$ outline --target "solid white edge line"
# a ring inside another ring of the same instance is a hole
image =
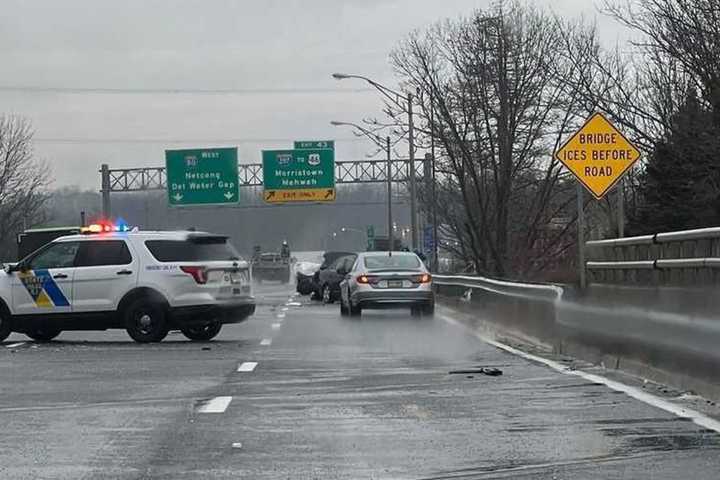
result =
[[[260,343],[260,345],[265,346],[270,346],[272,342],[272,339],[262,339]]]
[[[4,346],[7,348],[15,348],[23,345],[27,342],[19,342],[15,343],[8,345]]]
[[[211,399],[202,404],[197,410],[198,413],[224,413],[227,408],[232,400],[232,396],[219,396]]]
[[[497,348],[530,361],[544,365],[563,374],[577,376],[590,382],[603,384],[612,390],[624,393],[632,398],[680,417],[689,419],[701,427],[720,433],[720,421],[714,419],[695,410],[678,405],[633,386],[626,385],[599,375],[577,370],[571,370],[561,363],[524,352],[513,347],[491,339],[473,330],[457,320],[447,315],[439,315],[440,318],[450,324],[463,329],[482,341]]]
[[[237,371],[238,372],[252,372],[258,364],[258,362],[243,362],[238,366]]]

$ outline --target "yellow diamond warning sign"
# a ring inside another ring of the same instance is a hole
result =
[[[570,171],[597,199],[601,199],[623,176],[641,156],[639,150],[625,138],[623,134],[613,126],[611,122],[600,113],[596,113],[586,121],[583,127],[568,140],[556,153],[556,158],[566,166]]]

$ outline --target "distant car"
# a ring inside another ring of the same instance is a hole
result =
[[[345,277],[346,273],[350,270],[358,255],[353,254],[344,256],[338,258],[326,268],[318,272],[318,281],[321,293],[320,297],[325,304],[331,304],[338,300],[340,295],[340,283]]]
[[[314,274],[318,271],[321,264],[313,262],[299,262],[295,265],[296,277],[296,291],[302,295],[310,295],[314,290]]]
[[[336,260],[341,257],[349,255],[354,255],[354,252],[332,251],[328,251],[322,254],[323,260],[318,270],[314,273],[313,278],[313,292],[315,299],[320,300],[322,299],[322,295],[321,286],[319,282],[319,278],[320,272],[326,269]]]
[[[432,288],[432,277],[421,260],[414,252],[368,252],[359,254],[353,266],[347,272],[340,268],[339,273],[347,275],[340,285],[340,305],[341,315],[359,316],[363,309],[409,307],[413,315],[432,315],[434,311],[434,294]]]

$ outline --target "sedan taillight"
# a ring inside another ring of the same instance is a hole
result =
[[[357,283],[362,284],[374,284],[378,282],[378,277],[375,276],[361,275],[356,278]]]
[[[429,283],[432,281],[432,277],[430,274],[427,273],[419,275],[415,275],[411,278],[413,283],[418,283],[422,284],[425,283]]]
[[[206,267],[202,266],[181,266],[180,268],[183,272],[188,274],[193,277],[197,284],[207,284],[207,276]]]

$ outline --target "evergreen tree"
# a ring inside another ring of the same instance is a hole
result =
[[[633,222],[632,229],[634,233],[650,233],[716,226],[720,226],[720,130],[714,125],[712,112],[704,108],[695,96],[691,94],[674,117],[672,128],[665,139],[657,143],[641,177],[641,203],[637,217]]]

